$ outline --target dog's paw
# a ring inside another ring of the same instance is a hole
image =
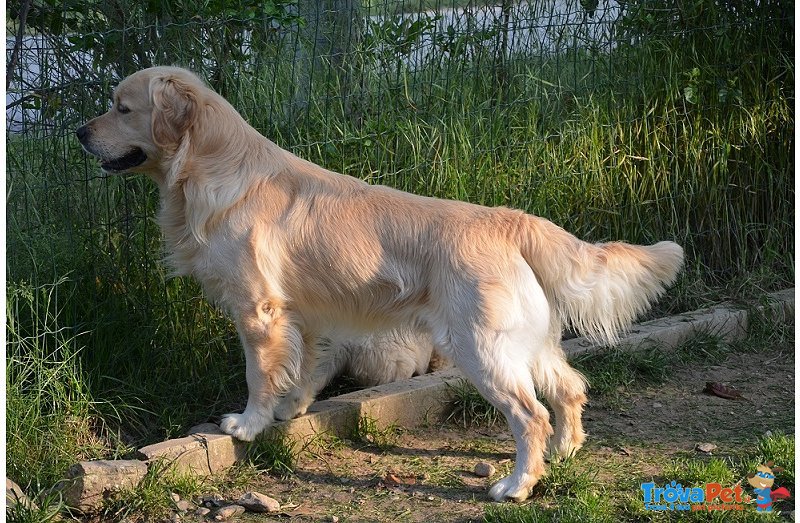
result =
[[[496,501],[500,502],[510,500],[517,502],[521,502],[527,499],[530,495],[531,490],[537,481],[526,477],[521,480],[514,475],[503,478],[493,485],[489,492],[489,496]]]
[[[305,414],[314,399],[313,395],[307,396],[303,390],[299,389],[294,389],[281,399],[274,411],[275,420],[286,421]]]
[[[253,441],[259,433],[260,433],[269,425],[269,421],[265,421],[263,417],[244,414],[237,414],[231,413],[225,415],[220,424],[221,430],[237,439],[244,441]]]
[[[274,416],[276,420],[283,421],[289,420],[304,413],[306,409],[301,409],[301,403],[302,389],[296,388],[291,390],[283,397],[280,400],[274,411]]]
[[[274,414],[276,420],[281,421],[286,421],[292,419],[305,413],[305,409],[300,409],[298,401],[283,400],[275,409]]]

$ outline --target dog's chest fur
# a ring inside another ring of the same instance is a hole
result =
[[[234,221],[221,219],[211,231],[207,223],[194,225],[186,218],[196,212],[196,202],[187,202],[186,198],[178,191],[169,191],[162,201],[158,219],[164,237],[167,254],[166,259],[173,276],[192,276],[200,282],[208,298],[226,309],[231,310],[231,304],[241,297],[238,284],[253,279],[254,275],[242,274],[242,267],[253,266],[252,261],[242,259],[252,256],[245,231],[236,230]]]

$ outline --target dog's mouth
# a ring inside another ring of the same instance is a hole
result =
[[[142,149],[136,147],[128,153],[118,158],[111,160],[105,160],[101,159],[101,168],[108,172],[121,172],[132,168],[142,164],[147,160],[147,156]]]

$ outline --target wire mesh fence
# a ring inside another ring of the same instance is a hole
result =
[[[785,1],[571,0],[360,0],[121,1],[25,0],[8,8],[6,102],[8,269],[11,294],[58,282],[59,298],[50,302],[67,326],[90,331],[94,352],[92,365],[114,391],[125,359],[154,359],[153,347],[191,355],[184,368],[172,362],[164,367],[177,374],[210,365],[203,354],[223,353],[234,332],[188,279],[169,280],[161,263],[160,233],[153,219],[159,201],[155,186],[145,178],[103,176],[95,162],[82,153],[73,132],[83,121],[108,109],[112,87],[128,74],[150,65],[171,64],[192,68],[233,104],[254,127],[284,148],[333,170],[422,194],[517,207],[548,217],[588,240],[622,239],[639,243],[672,238],[687,246],[694,271],[714,280],[766,267],[792,279],[794,134],[793,4]],[[125,358],[113,348],[125,346]]]
[[[379,76],[390,85],[404,74],[413,80],[421,69],[486,64],[497,68],[516,55],[528,59],[562,55],[567,50],[607,51],[613,45],[612,28],[621,11],[616,1],[587,8],[575,1],[519,3],[507,2],[501,6],[438,2],[426,7],[422,2],[388,1],[379,5],[362,5],[354,0],[329,0],[320,2],[281,2],[222,4],[195,15],[170,12],[170,5],[156,6],[83,2],[81,12],[71,12],[71,4],[31,6],[25,25],[16,22],[19,34],[7,36],[10,91],[7,97],[11,129],[18,130],[25,126],[55,124],[38,119],[32,111],[23,119],[21,106],[48,102],[36,97],[51,92],[65,98],[65,89],[75,86],[106,97],[105,87],[135,70],[154,65],[178,62],[206,74],[213,87],[224,91],[226,87],[241,87],[233,78],[266,70],[287,83],[273,90],[261,104],[287,104],[291,113],[306,108],[313,95],[336,81],[340,87],[362,86]],[[114,21],[115,28],[98,31],[96,20]],[[347,102],[363,93],[360,89],[341,91]],[[112,11],[130,11],[123,19],[113,19]],[[456,83],[463,74],[448,74]]]

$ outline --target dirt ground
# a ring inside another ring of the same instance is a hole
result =
[[[275,516],[245,515],[240,521],[285,521],[466,522],[483,520],[489,486],[513,468],[513,440],[502,421],[492,427],[464,428],[452,423],[400,431],[393,447],[382,450],[368,443],[343,440],[323,441],[301,455],[294,475],[284,478],[261,474],[247,489],[266,493],[282,502],[283,512]],[[757,437],[772,430],[794,435],[794,345],[787,344],[772,351],[735,354],[714,365],[677,367],[668,383],[657,386],[620,391],[612,403],[592,398],[583,418],[589,441],[576,458],[576,467],[594,481],[630,490],[629,495],[635,496],[641,483],[659,477],[666,462],[678,456],[697,456],[696,444],[709,443],[716,445],[713,456],[738,455],[752,449]],[[702,393],[708,381],[733,385],[745,399],[731,400]],[[480,478],[471,471],[481,461],[491,463],[498,471],[492,478]],[[529,503],[542,503],[543,496],[538,487]],[[783,502],[782,511],[793,510],[793,501]],[[236,499],[237,492],[226,492],[226,497]]]
[[[670,444],[675,447],[688,446],[690,451],[696,442],[715,442],[723,451],[726,444],[744,444],[769,431],[782,430],[789,434],[794,434],[794,347],[785,347],[773,353],[736,353],[718,364],[700,368],[681,367],[670,381],[660,386],[634,391],[620,413],[591,405],[584,414],[584,420],[590,432],[608,439],[630,439],[646,444]],[[732,385],[742,394],[743,400],[732,400],[702,393],[708,382]]]

